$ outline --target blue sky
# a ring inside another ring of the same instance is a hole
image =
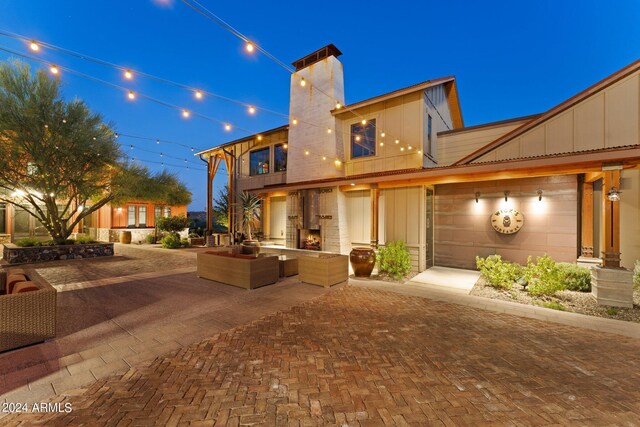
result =
[[[460,1],[348,2],[320,4],[280,1],[219,2],[200,0],[202,4],[287,64],[331,42],[343,52],[346,101],[351,103],[429,79],[447,75],[456,75],[465,124],[472,125],[545,111],[640,57],[640,1],[622,0],[616,2],[544,0],[533,2],[496,1],[490,2]],[[0,28],[134,69],[283,113],[288,113],[289,73],[261,54],[246,55],[240,40],[178,1],[143,0],[133,1],[83,0],[46,1],[4,0],[0,9]],[[162,143],[124,138],[120,141],[137,159],[192,166],[188,169],[164,166],[177,173],[195,195],[191,210],[203,210],[206,202],[206,174],[189,148],[204,149],[248,134],[239,130],[228,132],[219,124],[194,117],[184,120],[178,112],[141,99],[126,101],[126,92],[63,73],[64,93],[67,98],[81,98],[121,132],[160,139]],[[260,112],[251,117],[243,107],[209,98],[197,102],[189,92],[138,77],[129,83],[117,71],[44,49],[35,55],[51,62],[112,82],[153,97],[256,132],[285,124],[284,118]],[[24,43],[0,36],[0,46],[32,55]],[[222,170],[216,181],[217,187],[227,181]],[[147,163],[152,170],[162,169],[161,164]],[[166,143],[161,140],[181,142],[188,147]],[[182,159],[161,158],[159,152]],[[0,61],[11,56],[0,51]]]

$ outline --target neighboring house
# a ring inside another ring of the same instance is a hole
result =
[[[499,254],[509,260],[525,263],[528,256],[550,255],[559,261],[594,263],[603,257],[607,266],[632,268],[640,252],[640,61],[635,62],[544,113],[476,126],[464,127],[455,78],[445,76],[345,106],[342,65],[337,58],[341,53],[332,44],[294,63],[296,70],[291,79],[290,113],[291,124],[211,148],[197,155],[209,162],[208,191],[212,195],[212,182],[219,165],[225,161],[234,200],[242,190],[263,194],[262,231],[267,240],[293,248],[313,247],[345,254],[354,246],[367,245],[378,246],[394,240],[405,241],[411,253],[414,271],[422,271],[434,265],[475,268],[475,257]],[[231,229],[239,230],[238,212],[232,212]]]
[[[131,201],[115,206],[107,204],[86,217],[76,229],[76,234],[87,234],[100,241],[118,241],[120,231],[132,231],[132,242],[145,242],[145,235],[155,233],[156,218],[180,215],[186,215],[187,211],[186,206],[168,206],[145,201]],[[24,237],[34,237],[44,240],[50,238],[47,230],[32,216],[23,210],[4,203],[0,202],[0,243],[11,242]]]

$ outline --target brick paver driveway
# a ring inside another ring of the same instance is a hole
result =
[[[11,423],[40,421],[52,425],[276,425],[407,425],[637,425],[640,415],[640,344],[638,340],[376,290],[348,286],[338,288],[314,300],[229,331],[157,359],[147,367],[132,369],[122,376],[100,380],[80,395],[61,397],[56,401],[71,403],[73,411],[67,414],[34,414],[8,417],[2,422]]]

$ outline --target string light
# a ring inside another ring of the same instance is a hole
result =
[[[253,114],[252,115],[256,113],[256,108],[253,106],[249,106],[248,109],[249,114]]]
[[[262,135],[258,135],[257,138],[258,141],[262,141],[263,138]]]
[[[160,144],[160,140],[158,139],[156,139],[156,144]]]
[[[306,81],[304,77],[302,77],[300,82],[300,86],[305,87],[306,85]]]
[[[362,125],[366,125],[367,121],[368,120],[364,119],[361,121]]]
[[[203,95],[202,91],[198,90],[196,90],[195,93],[195,97],[198,99],[202,99],[203,97]]]
[[[404,147],[402,147],[401,146],[400,151],[404,151]]]
[[[131,70],[126,70],[124,73],[124,77],[127,79],[131,80],[133,77],[133,72],[132,74]]]
[[[227,123],[228,124],[225,124],[224,128],[226,131],[230,131],[232,127],[231,125]]]
[[[400,141],[397,139],[395,140],[395,144],[399,144]]]
[[[286,143],[284,143],[283,146],[283,148],[287,149],[288,148],[288,144]]]
[[[304,154],[307,155],[309,155],[311,153],[307,150],[305,150]]]
[[[382,132],[381,132],[380,136],[384,138],[386,135],[384,131]]]
[[[293,126],[294,125],[297,125],[298,124],[298,120],[294,118],[292,121]]]
[[[33,51],[39,51],[39,46],[35,40],[32,40],[30,43],[30,49]]]
[[[384,142],[380,142],[379,144],[381,147],[384,146]]]
[[[184,118],[188,118],[190,116],[190,112],[188,110],[184,109],[182,111],[182,115]]]
[[[332,132],[331,128],[328,128],[327,131],[328,134],[331,134]]]
[[[51,73],[55,75],[57,75],[59,72],[59,70],[57,66],[55,65],[51,65],[50,70]]]
[[[129,91],[128,94],[128,98],[132,100],[135,99],[135,93],[133,91]]]
[[[326,160],[326,156],[322,156],[322,159],[323,161]]]
[[[341,109],[342,107],[341,103],[340,102],[336,102],[335,107],[337,109]]]
[[[355,138],[356,141],[360,141],[361,139],[361,138],[358,134]]]
[[[251,42],[247,42],[245,48],[246,51],[250,53],[253,53],[254,51],[254,46]]]

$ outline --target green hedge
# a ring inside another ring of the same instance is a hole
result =
[[[377,257],[379,272],[388,274],[396,279],[400,279],[406,276],[411,270],[410,252],[407,250],[403,241],[393,241],[378,249]]]

